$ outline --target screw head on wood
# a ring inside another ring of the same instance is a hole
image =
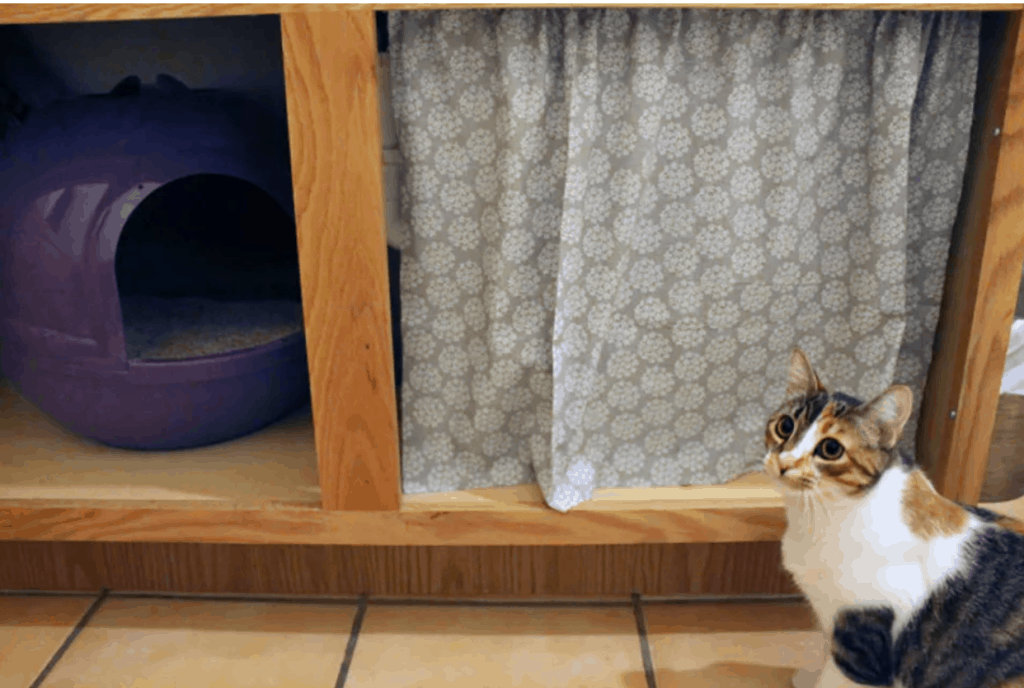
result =
[[[951,410],[949,413],[949,418],[951,419],[955,419],[957,414],[955,410]]]
[[[1000,127],[996,127],[993,131],[993,135],[995,136],[999,136],[1001,133],[1001,129]]]

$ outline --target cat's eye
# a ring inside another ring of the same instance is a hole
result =
[[[793,434],[795,427],[793,419],[787,415],[781,418],[777,421],[775,430],[779,437],[783,439],[788,439]]]
[[[819,443],[815,452],[822,458],[828,460],[835,460],[841,457],[844,451],[843,444],[832,438],[827,438]]]

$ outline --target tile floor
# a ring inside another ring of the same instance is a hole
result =
[[[7,688],[232,688],[239,687],[324,688],[376,686],[433,688],[568,687],[697,688],[786,687],[798,668],[816,669],[822,661],[821,635],[814,631],[809,609],[797,600],[661,602],[640,599],[595,603],[466,603],[381,600],[292,600],[234,597],[187,597],[101,593],[95,596],[0,592],[0,686]]]

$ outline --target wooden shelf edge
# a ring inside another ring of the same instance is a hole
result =
[[[400,511],[350,512],[291,507],[256,509],[211,508],[202,504],[103,503],[99,504],[40,502],[34,500],[0,501],[0,540],[160,542],[202,542],[258,544],[381,545],[567,545],[778,541],[786,525],[782,500],[761,475],[725,485],[599,491],[595,499],[563,515],[545,505],[534,485],[405,497]]]
[[[196,542],[254,544],[381,545],[568,545],[778,541],[786,525],[783,508],[690,509],[685,511],[648,511],[545,513],[527,511],[351,512],[329,512],[318,510],[191,510],[146,508],[18,507],[0,505],[0,540],[144,542]]]
[[[210,4],[193,3],[185,4],[0,4],[0,24],[24,24],[164,19],[224,16],[238,16],[308,12],[364,10],[412,10],[521,8],[558,6],[550,4],[529,4],[510,2],[496,4],[480,2],[463,5],[454,5],[442,3],[418,4],[409,3],[309,4],[244,4],[240,3]],[[727,9],[812,9],[853,10],[916,10],[945,11],[954,10],[981,11],[985,10],[1010,11],[1023,9],[1021,3],[988,2],[977,4],[966,2],[933,3],[923,6],[917,3],[883,2],[864,4],[836,2],[790,2],[778,3],[751,2],[741,5],[729,5]],[[654,2],[647,5],[653,7],[723,8],[714,2],[671,3]],[[634,7],[625,3],[605,2],[593,2],[587,7],[620,8]]]
[[[0,500],[0,540],[130,542],[412,546],[529,546],[741,542],[778,541],[786,525],[783,499],[763,474],[753,474],[724,485],[598,490],[594,499],[563,515],[545,505],[536,485],[405,496],[400,511],[331,511],[276,503],[260,509],[193,502],[84,502],[80,500]],[[980,505],[1001,513],[1024,519],[1024,499]]]
[[[571,513],[585,512],[658,511],[684,511],[693,509],[782,508],[781,496],[763,472],[757,471],[743,475],[725,484],[639,488],[606,488],[596,490],[592,498],[576,507]],[[547,506],[539,486],[533,483],[508,487],[475,489],[441,493],[403,495],[401,510],[407,513],[463,510],[482,511],[534,511],[556,513]]]

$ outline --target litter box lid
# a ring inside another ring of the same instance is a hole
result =
[[[294,218],[286,124],[255,101],[228,91],[193,91],[169,77],[161,76],[155,89],[143,88],[135,76],[124,80],[110,94],[62,100],[33,114],[24,125],[11,132],[8,144],[9,157],[0,161],[0,227],[4,231],[0,309],[7,345],[28,359],[45,358],[73,369],[128,371],[114,261],[118,241],[128,216],[150,194],[170,181],[197,174],[226,174],[250,182],[268,193]]]

